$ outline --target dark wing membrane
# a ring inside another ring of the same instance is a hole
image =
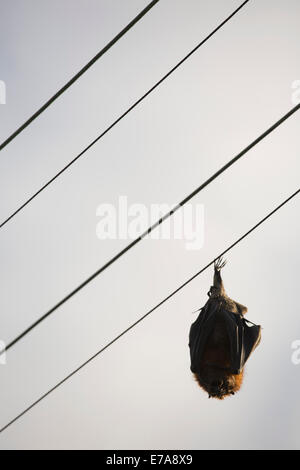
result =
[[[225,311],[226,317],[226,325],[229,336],[231,348],[231,372],[234,374],[239,374],[242,370],[246,362],[251,354],[260,342],[261,334],[261,326],[257,325],[249,326],[243,316],[239,314],[234,314],[233,312]]]
[[[217,302],[209,300],[203,308],[195,322],[191,325],[189,338],[189,342],[191,362],[191,371],[194,373],[199,373],[201,359],[206,342],[214,327],[216,314],[217,312],[224,316],[227,332],[230,341],[231,373],[236,374],[240,373],[250,355],[260,342],[261,332],[261,327],[258,325],[249,326],[243,316],[220,308]]]
[[[189,341],[191,364],[191,371],[195,373],[199,372],[200,363],[203,351],[207,340],[214,326],[215,316],[216,311],[217,312],[218,308],[216,303],[208,301],[205,305],[201,310],[199,315],[195,322],[191,325],[189,337]]]
[[[251,354],[259,344],[261,339],[261,326],[259,325],[255,325],[249,326],[246,319],[242,318],[243,325],[244,329],[243,354],[243,362],[242,366],[244,365]]]

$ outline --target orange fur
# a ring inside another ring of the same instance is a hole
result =
[[[229,392],[221,396],[214,396],[214,398],[216,398],[220,400],[222,400],[226,397],[232,395],[232,392],[235,393],[240,390],[243,380],[243,375],[244,371],[243,371],[239,374],[227,374],[226,377],[232,384],[232,387]],[[199,375],[200,374],[193,374],[194,377],[199,386],[206,392],[210,395],[210,391],[206,384],[204,383]]]

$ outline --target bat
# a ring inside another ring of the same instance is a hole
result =
[[[189,336],[189,342],[191,365],[191,371],[201,388],[205,390],[210,398],[223,399],[228,396],[233,395],[240,389],[243,379],[243,373],[245,364],[251,354],[258,345],[261,339],[261,326],[255,324],[244,318],[248,309],[243,305],[229,298],[226,294],[221,276],[221,270],[227,262],[220,258],[214,262],[214,274],[213,285],[208,292],[209,300],[200,310],[199,316],[191,326]]]

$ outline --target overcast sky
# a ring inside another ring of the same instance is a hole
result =
[[[292,83],[300,79],[299,2],[295,0],[253,0],[153,93],[25,209],[0,230],[0,338],[7,343],[128,244],[128,240],[98,240],[96,208],[102,203],[117,204],[119,195],[126,195],[130,204],[178,203],[292,107]],[[292,342],[300,338],[298,297],[299,249],[299,195],[229,253],[223,275],[228,294],[248,307],[248,319],[262,325],[262,343],[246,365],[244,383],[239,393],[223,401],[212,400],[196,385],[189,368],[188,331],[196,316],[192,312],[205,303],[213,272],[210,268],[56,391],[0,435],[1,449],[156,449],[299,448],[299,408],[300,366],[292,363]],[[187,250],[184,240],[143,240],[7,353],[7,365],[0,365],[0,428],[230,245],[299,187],[300,114],[296,114],[192,200],[193,205],[204,204],[204,246],[198,251]],[[242,0],[162,0],[49,109],[0,153],[0,223],[65,165],[235,9]],[[0,141],[4,140],[150,2],[142,0],[0,0],[0,77],[7,85],[6,105],[0,105]]]

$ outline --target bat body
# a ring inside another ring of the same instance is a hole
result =
[[[248,308],[229,298],[225,292],[220,271],[225,264],[220,258],[214,265],[214,284],[208,293],[209,299],[192,325],[190,331],[189,342],[191,361],[191,370],[200,386],[212,397],[221,399],[234,393],[239,390],[242,383],[244,366],[250,355],[260,342],[261,334],[261,328],[258,324],[250,326],[244,316]]]

